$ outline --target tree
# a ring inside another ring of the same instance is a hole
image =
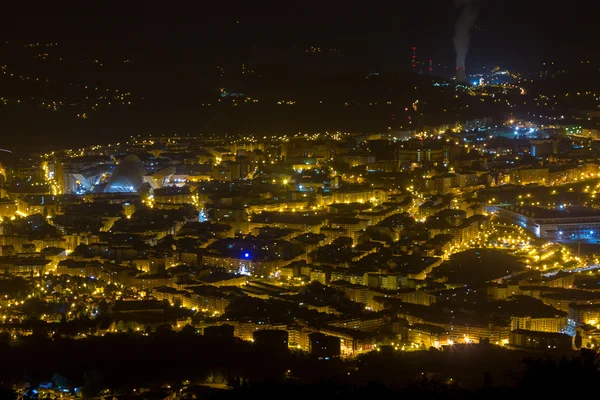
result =
[[[107,316],[109,312],[109,308],[107,303],[103,298],[99,303],[97,307],[98,316],[101,317],[105,317]]]
[[[18,397],[16,391],[12,389],[4,387],[0,387],[0,399],[3,400],[16,400]]]
[[[54,373],[54,374],[51,379],[53,385],[59,388],[64,387],[68,387],[69,385],[69,381],[64,377],[57,373]]]
[[[90,398],[98,396],[103,389],[105,388],[103,376],[101,372],[97,370],[93,370],[85,373],[84,376],[84,383],[81,389],[82,395],[85,398]]]
[[[582,347],[583,341],[582,337],[579,331],[576,334],[574,341],[574,344],[577,349],[579,349]]]
[[[0,346],[3,345],[7,346],[8,345],[10,344],[11,337],[9,333],[7,332],[1,332],[0,335]]]
[[[156,328],[155,333],[158,335],[164,336],[169,335],[172,333],[172,328],[170,324],[163,324],[157,327]]]
[[[180,334],[184,337],[191,337],[195,336],[196,332],[196,330],[193,326],[189,325],[185,325],[181,330]]]
[[[126,326],[124,321],[123,320],[119,320],[117,323],[116,327],[117,331],[126,331]]]

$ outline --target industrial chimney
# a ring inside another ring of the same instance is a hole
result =
[[[466,83],[466,76],[465,67],[463,66],[458,66],[456,70],[456,81],[459,83]]]

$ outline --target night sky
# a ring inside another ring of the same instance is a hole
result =
[[[1,29],[5,39],[56,40],[89,50],[133,54],[146,57],[175,54],[198,63],[231,62],[268,62],[292,56],[295,51],[311,45],[327,46],[341,49],[355,67],[378,69],[391,67],[406,60],[412,45],[418,46],[418,56],[448,63],[453,61],[452,35],[458,11],[450,0],[426,1],[320,1],[287,2],[271,1],[232,1],[221,4],[180,7],[166,6],[162,8],[120,9],[117,17],[114,10],[98,9],[86,6],[79,10],[69,10],[59,15],[57,9],[50,9],[49,13],[14,15],[4,12]],[[597,57],[593,1],[578,0],[566,2],[537,0],[480,0],[480,12],[467,64],[475,66],[492,63],[518,69],[536,68],[542,60],[587,57]]]
[[[454,75],[455,59],[453,36],[459,9],[450,1],[323,1],[283,2],[270,0],[215,2],[209,5],[203,2],[177,7],[164,3],[157,7],[106,9],[83,4],[79,9],[62,9],[54,4],[47,9],[7,9],[0,16],[0,65],[6,65],[17,75],[46,77],[55,83],[38,85],[5,76],[0,81],[0,95],[10,100],[8,107],[0,107],[0,128],[9,133],[3,139],[7,146],[23,146],[20,138],[30,134],[36,139],[33,143],[52,147],[120,138],[139,133],[174,132],[288,131],[331,129],[375,130],[389,125],[394,111],[382,110],[362,115],[328,106],[317,109],[297,107],[294,115],[262,106],[245,112],[203,107],[217,99],[219,87],[246,92],[251,96],[280,96],[276,93],[281,87],[281,98],[320,104],[321,94],[333,95],[338,105],[348,101],[372,101],[405,89],[380,84],[380,95],[362,94],[365,75],[378,72],[387,77],[410,71],[411,47],[417,46],[417,57],[424,65],[434,59],[434,76],[449,78]],[[477,72],[497,65],[524,74],[540,71],[543,62],[555,61],[559,67],[569,68],[585,59],[598,66],[600,56],[597,50],[593,2],[574,0],[564,4],[539,0],[478,0],[479,10],[466,63],[468,72]],[[125,108],[100,108],[84,121],[76,118],[90,107],[61,108],[59,112],[51,113],[41,103],[61,99],[66,103],[84,101],[87,94],[70,83],[132,92],[134,106]],[[338,86],[314,87],[311,100],[297,90],[306,90],[310,84],[339,76],[352,76],[354,87],[349,83],[344,89],[350,96],[343,98]],[[58,46],[39,50],[50,54],[47,60],[35,58],[38,49],[27,49],[25,44],[57,42]],[[307,56],[306,50],[312,46],[323,49],[323,54]],[[257,73],[249,78],[241,75],[243,65]]]

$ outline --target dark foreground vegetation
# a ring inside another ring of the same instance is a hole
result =
[[[194,392],[192,397],[231,398],[306,398],[310,396],[357,398],[376,396],[380,398],[446,398],[450,397],[477,398],[497,398],[524,394],[537,396],[585,393],[600,379],[599,360],[595,353],[590,351],[568,355],[553,355],[507,350],[487,345],[473,345],[438,351],[400,352],[385,348],[350,361],[318,359],[304,353],[284,352],[257,347],[247,342],[229,339],[210,338],[198,335],[190,328],[178,333],[161,329],[147,336],[143,333],[115,334],[76,340],[32,335],[12,345],[5,336],[0,346],[0,380],[4,388],[0,393],[0,399],[17,398],[16,388],[25,384],[35,387],[45,381],[62,380],[62,385],[80,389],[77,395],[88,398],[106,394],[140,398],[165,398],[170,394],[181,396]]]

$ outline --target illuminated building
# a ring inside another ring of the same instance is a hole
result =
[[[0,256],[5,257],[10,256],[14,256],[15,254],[15,247],[12,245],[1,245],[0,248]]]
[[[342,280],[337,280],[331,282],[330,286],[344,293],[344,298],[351,301],[363,304],[366,304],[367,293],[369,289],[367,286],[357,284],[353,284],[349,282]]]
[[[218,326],[222,327],[225,326],[229,326],[233,328],[233,336],[242,340],[251,342],[255,341],[255,333],[262,330],[273,331],[277,331],[280,333],[267,333],[266,336],[274,335],[280,342],[280,350],[285,348],[281,345],[285,339],[286,343],[285,349],[286,351],[288,346],[287,341],[289,340],[288,327],[286,324],[274,323],[270,323],[260,320],[230,320],[226,321],[205,322],[215,327]],[[204,329],[205,333],[209,327],[205,327]],[[211,312],[209,308],[208,312]]]
[[[542,157],[546,157],[552,154],[558,154],[558,140],[547,140],[541,139],[539,140],[530,140],[531,148],[531,155],[538,158]],[[549,174],[549,183],[553,183],[558,181],[557,176],[552,173],[552,170]]]
[[[279,276],[284,278],[291,279],[300,275],[300,267],[301,266],[296,263],[290,263],[292,264],[285,265],[278,268]]]
[[[578,326],[586,324],[597,326],[600,322],[600,304],[570,304],[568,310],[568,316],[569,324],[573,325]]]
[[[52,189],[50,185],[43,183],[41,184],[18,184],[6,185],[3,191],[3,196],[15,200],[22,197],[29,195],[52,195]]]
[[[142,300],[132,301],[120,300],[116,300],[113,307],[113,312],[119,314],[133,314],[141,312],[150,313],[160,314],[164,313],[164,308],[161,302],[154,300]]]
[[[133,193],[138,191],[138,190],[144,182],[145,170],[141,160],[135,155],[127,155],[117,166],[108,181],[104,190],[107,193]]]
[[[18,212],[25,215],[41,214],[41,215],[49,217],[54,217],[60,209],[60,203],[56,196],[48,195],[31,195],[17,200],[17,204]]]
[[[600,130],[598,129],[583,128],[582,131],[582,136],[584,136],[595,140],[600,139]]]
[[[306,138],[296,138],[281,144],[281,157],[286,158],[313,157],[321,159],[325,159],[332,158],[338,151],[338,146],[335,140],[330,140],[321,141],[317,140],[306,140]]]
[[[15,201],[8,199],[0,199],[0,218],[10,218],[15,216],[17,210],[17,206],[15,202]]]
[[[72,192],[80,194],[93,190],[95,186],[100,185],[105,177],[106,177],[113,167],[112,165],[104,164],[99,164],[81,171],[72,171],[67,181],[70,185],[68,192]]]
[[[453,244],[458,245],[469,242],[477,238],[479,233],[479,221],[477,217],[465,218],[466,212],[455,210],[444,210],[437,213],[426,221],[426,224],[432,236],[435,236],[441,234],[447,234],[453,236]]]
[[[234,327],[229,324],[220,325],[208,326],[203,328],[203,335],[208,338],[223,340],[230,340],[234,338]]]
[[[150,289],[163,286],[170,286],[172,282],[171,277],[165,274],[154,275],[146,274],[135,276],[132,286],[139,290]]]
[[[288,339],[289,337],[286,326],[286,329],[261,329],[253,331],[252,337],[254,345],[258,350],[265,351],[269,351],[281,353],[288,351]]]
[[[494,120],[490,117],[485,117],[481,118],[472,120],[466,120],[464,123],[464,129],[467,131],[471,131],[476,129],[483,130],[487,129],[488,127],[492,126]]]
[[[73,157],[61,160],[57,159],[48,164],[48,173],[52,179],[56,182],[59,192],[68,194],[73,193],[82,193],[90,190],[96,185],[102,183],[107,176],[114,170],[114,161],[108,157],[100,156],[85,156],[81,157]],[[52,164],[54,170],[52,172]]]
[[[573,347],[573,338],[567,334],[551,332],[528,331],[528,330],[519,329],[510,332],[509,339],[509,344],[514,347],[535,349],[547,351],[550,350],[554,350],[571,351]]]
[[[148,183],[152,189],[156,190],[164,187],[168,183],[171,178],[176,172],[175,166],[171,166],[164,168],[143,177],[144,181]]]
[[[429,306],[436,303],[436,297],[433,295],[423,291],[419,290],[410,289],[406,289],[406,291],[393,295],[393,297],[401,300],[402,302],[407,303]]]
[[[0,269],[12,274],[42,274],[46,271],[47,267],[51,262],[42,257],[22,257],[17,255],[12,257],[0,257]]]
[[[511,316],[511,330],[518,330],[518,329],[531,331],[546,332],[562,332],[567,326],[567,320],[566,313],[557,310],[557,315],[553,317],[537,318],[529,316]]]
[[[309,333],[309,352],[313,355],[319,358],[326,359],[337,357],[341,356],[341,341],[339,337],[332,336],[317,332]]]
[[[581,336],[582,340],[582,344],[581,348],[588,348],[597,349],[600,345],[600,332],[599,325],[581,325],[576,328],[576,332]]]
[[[371,210],[373,211],[361,211],[358,216],[359,218],[368,220],[368,226],[374,226],[391,216],[401,212],[399,207],[392,206],[388,208],[380,207],[376,207]]]
[[[261,142],[257,143],[258,142],[246,141],[237,141],[228,146],[235,155],[241,152],[252,152],[256,150],[260,150],[260,151],[264,152],[265,148],[265,144]]]
[[[189,182],[210,181],[213,176],[213,167],[212,162],[213,161],[212,157],[210,161],[206,160],[200,160],[201,163],[205,162],[209,162],[209,164],[198,164],[200,165],[190,164],[176,165],[176,170],[175,174],[170,177],[170,182],[177,184],[182,183]]]
[[[205,310],[208,314],[220,315],[224,313],[226,308],[231,302],[233,298],[226,290],[222,290],[213,286],[206,285],[208,286],[203,286],[193,287],[191,296],[195,304],[197,304],[198,310]]]
[[[398,150],[398,158],[400,163],[408,163],[421,165],[424,163],[433,163],[438,162],[443,163],[447,159],[445,149],[417,148],[415,149],[402,149]]]
[[[326,244],[330,244],[339,238],[346,237],[345,233],[347,232],[342,228],[322,227],[320,230],[320,234],[326,237]]]
[[[228,272],[233,273],[239,273],[245,275],[264,276],[268,277],[271,273],[275,272],[278,268],[289,263],[292,260],[278,260],[256,259],[250,257],[239,256],[241,257],[233,257],[225,255],[215,254],[205,254],[203,257],[203,264],[206,266],[217,267],[222,268]]]
[[[317,268],[313,268],[310,273],[309,278],[310,282],[316,281],[324,285],[328,285],[330,278],[330,274],[328,270],[326,269]]]
[[[510,330],[508,327],[490,324],[457,324],[445,323],[427,322],[427,323],[441,327],[447,330],[449,336],[454,343],[468,343],[470,342],[479,343],[481,339],[487,340],[491,343],[501,343],[508,338]]]
[[[338,281],[343,281],[358,285],[366,285],[368,278],[368,274],[363,272],[354,272],[350,271],[349,272],[347,268],[343,268],[332,271],[331,276],[331,282]]]
[[[510,329],[510,325],[499,325],[492,323],[487,323],[471,318],[453,322],[449,321],[445,318],[435,317],[435,314],[431,315],[430,307],[415,304],[397,303],[397,317],[406,320],[411,324],[421,324],[423,323],[440,327],[447,331],[450,338],[454,343],[466,343],[471,342],[478,343],[482,339],[487,340],[491,343],[501,343],[505,340],[508,340],[508,336]]]
[[[86,277],[90,278],[93,277],[99,277],[101,273],[102,268],[102,264],[99,260],[87,261],[76,261],[72,259],[66,259],[68,260],[63,260],[58,263],[56,271],[57,275],[64,275]]]
[[[422,203],[419,207],[418,212],[414,217],[418,219],[422,219],[434,215],[440,211],[452,208],[451,207],[451,202],[441,197],[437,197],[432,200],[428,200]]]
[[[510,182],[514,184],[521,185],[527,185],[533,183],[542,184],[542,185],[549,181],[549,172],[548,168],[523,168],[521,169],[517,169],[510,171]]]
[[[382,316],[374,315],[376,316],[367,316],[359,318],[347,319],[330,322],[326,323],[328,327],[350,329],[363,332],[371,332],[378,331],[382,329],[386,326],[387,322],[386,318]]]
[[[366,307],[373,311],[380,311],[384,310],[391,305],[397,305],[398,303],[411,304],[426,306],[432,306],[436,301],[436,297],[432,295],[422,291],[409,288],[394,290],[387,290],[380,288],[370,288],[366,294]]]
[[[182,291],[169,287],[163,286],[165,287],[157,287],[152,290],[152,294],[155,299],[159,301],[167,301],[171,304],[177,306],[181,306],[185,308],[192,309],[192,308],[197,309],[199,306],[198,302],[186,291]]]
[[[440,346],[448,344],[451,339],[446,329],[437,326],[426,324],[415,324],[409,327],[407,341],[411,344],[415,344],[420,347],[428,348],[433,347],[439,348]]]
[[[213,272],[200,276],[198,279],[199,282],[216,287],[240,287],[246,285],[248,282],[248,277],[244,275],[235,274],[220,272]]]
[[[149,257],[149,272],[151,275],[155,275],[164,273],[167,266],[171,266],[173,263],[173,255],[165,253],[161,253],[155,252],[157,253],[152,253]]]
[[[7,246],[12,245],[19,253],[23,245],[29,244],[28,237],[25,235],[0,235],[0,245]]]
[[[564,129],[567,135],[582,135],[584,131],[583,130],[582,126],[565,126]]]
[[[185,251],[181,251],[180,253],[179,251],[179,262],[186,265],[191,266],[198,266],[201,259],[201,255],[197,252],[194,251],[190,252]]]
[[[46,248],[61,248],[69,251],[69,246],[67,242],[64,237],[58,238],[49,238],[51,237],[39,240],[33,240],[32,243],[35,247],[36,251],[40,251]]]
[[[276,201],[269,200],[259,201],[255,203],[248,206],[248,212],[250,213],[273,212],[277,212],[283,210],[282,212],[309,210],[309,199],[302,199],[302,200]]]
[[[318,330],[319,332],[325,335],[339,338],[340,344],[340,352],[341,356],[346,356],[350,357],[375,350],[377,346],[376,332],[368,332],[358,331],[350,329],[337,327],[329,327]],[[335,348],[337,349],[337,344]]]
[[[317,203],[322,206],[334,203],[353,203],[382,202],[387,201],[389,193],[386,191],[375,189],[370,188],[372,187],[343,187],[343,186],[338,189],[332,190],[327,193],[319,194],[317,196]]]
[[[359,166],[362,166],[374,163],[376,160],[375,156],[372,155],[367,152],[350,152],[352,153],[347,153],[335,156],[336,161],[342,162],[349,165],[351,168]]]
[[[566,289],[559,287],[552,288],[547,286],[520,286],[514,294],[532,297],[540,300],[546,305],[551,306],[557,310],[559,310],[563,313],[569,313],[571,305],[587,305],[600,304],[600,294],[592,291],[572,289]]]
[[[317,215],[306,215],[302,213],[263,212],[260,214],[252,214],[249,220],[248,227],[250,231],[267,225],[271,227],[291,229],[297,230],[300,232],[305,232],[320,233],[320,228],[326,225],[327,220],[327,216]]]
[[[502,218],[507,219],[514,224],[519,225],[533,232],[537,237],[553,239],[568,238],[595,238],[600,232],[600,211],[586,207],[570,207],[562,209],[548,209],[531,206],[522,206],[520,207],[508,206],[506,207],[495,207],[497,215]]]
[[[222,164],[214,167],[213,172],[212,178],[215,180],[225,182],[230,182],[241,178],[245,178],[247,175],[246,171],[242,171],[241,165],[237,163],[233,162],[225,162]]]
[[[505,300],[516,294],[520,294],[519,284],[492,284],[487,287],[487,296],[492,300]]]
[[[367,226],[368,220],[364,219],[348,217],[338,217],[330,219],[330,228],[342,231],[341,232],[341,236],[350,237],[354,240],[354,244],[358,244],[358,238],[360,234]]]

